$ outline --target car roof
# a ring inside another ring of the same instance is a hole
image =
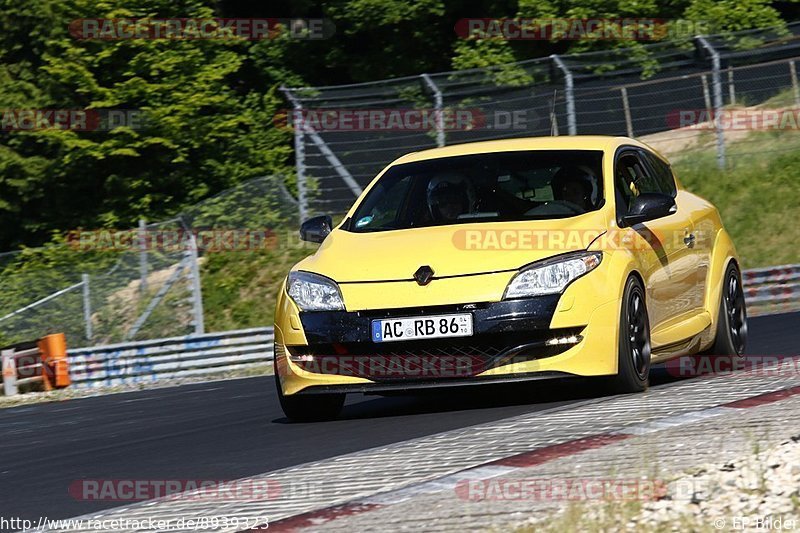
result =
[[[475,142],[451,145],[407,154],[395,160],[393,164],[400,164],[446,157],[495,152],[533,150],[588,150],[611,151],[622,145],[630,145],[642,147],[654,152],[664,159],[660,154],[645,144],[627,137],[592,135],[529,137]]]

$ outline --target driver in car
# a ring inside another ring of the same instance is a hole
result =
[[[428,206],[433,220],[439,222],[449,222],[457,220],[461,215],[470,213],[472,201],[468,181],[461,175],[446,175],[433,178],[428,185]]]
[[[555,200],[565,203],[579,213],[583,213],[596,208],[599,197],[599,190],[598,181],[591,169],[582,166],[565,166],[558,170],[551,182],[551,186]]]

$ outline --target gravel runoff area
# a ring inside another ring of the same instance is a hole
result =
[[[5,408],[32,404],[61,401],[103,395],[154,389],[207,382],[267,375],[272,375],[273,367],[271,363],[261,365],[242,370],[236,370],[199,376],[176,378],[161,377],[155,381],[109,386],[85,387],[70,387],[46,392],[42,391],[32,391],[10,396],[0,396],[0,408]]]
[[[553,513],[529,518],[517,531],[557,531],[565,527],[576,527],[584,531],[686,532],[717,531],[800,531],[800,430],[796,435],[765,451],[753,450],[737,459],[701,465],[686,471],[667,484],[652,501],[619,503],[597,502],[571,506]]]
[[[777,529],[800,530],[800,432],[795,436],[766,451],[743,456],[737,460],[705,465],[683,476],[670,485],[671,494],[681,486],[693,486],[697,488],[692,498],[677,505],[668,498],[646,503],[636,521],[645,525],[660,525],[678,522],[712,524],[717,529]],[[764,517],[761,527],[752,517]],[[735,517],[743,517],[739,524],[734,523]],[[716,517],[712,522],[708,517]]]

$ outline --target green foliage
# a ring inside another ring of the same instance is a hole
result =
[[[779,13],[769,0],[692,0],[685,10],[684,16],[691,20],[704,21],[711,21],[711,25],[715,33],[730,31],[738,31],[756,28],[766,28],[785,25]]]
[[[90,0],[72,0],[63,3],[47,0],[34,0],[23,14],[22,8],[2,7],[5,18],[30,20],[31,38],[13,32],[0,41],[4,62],[0,76],[9,81],[0,87],[0,108],[105,109],[140,110],[143,116],[141,128],[118,127],[110,131],[80,132],[54,129],[24,132],[10,132],[0,137],[0,249],[27,242],[42,242],[53,229],[100,226],[129,227],[138,217],[160,218],[249,177],[287,169],[291,146],[290,131],[272,127],[275,114],[285,105],[277,92],[277,85],[285,79],[277,69],[248,79],[251,50],[271,46],[270,53],[257,55],[264,64],[286,43],[279,40],[255,44],[233,40],[159,41],[155,40],[77,41],[66,32],[70,17],[170,16],[213,17],[212,2],[120,1],[98,5]],[[21,50],[18,44],[32,40],[32,46]]]
[[[486,75],[491,78],[487,81],[496,85],[520,86],[532,83],[534,81],[531,75],[522,68],[512,63],[515,59],[513,52],[510,47],[509,41],[497,38],[485,39],[471,38],[458,41],[455,46],[455,54],[453,58],[453,69],[462,70],[491,67],[497,67],[487,71]]]

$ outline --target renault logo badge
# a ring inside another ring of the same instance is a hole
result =
[[[428,284],[432,280],[434,273],[433,269],[429,265],[424,265],[419,268],[414,274],[414,278],[418,284],[418,285],[423,286]]]

